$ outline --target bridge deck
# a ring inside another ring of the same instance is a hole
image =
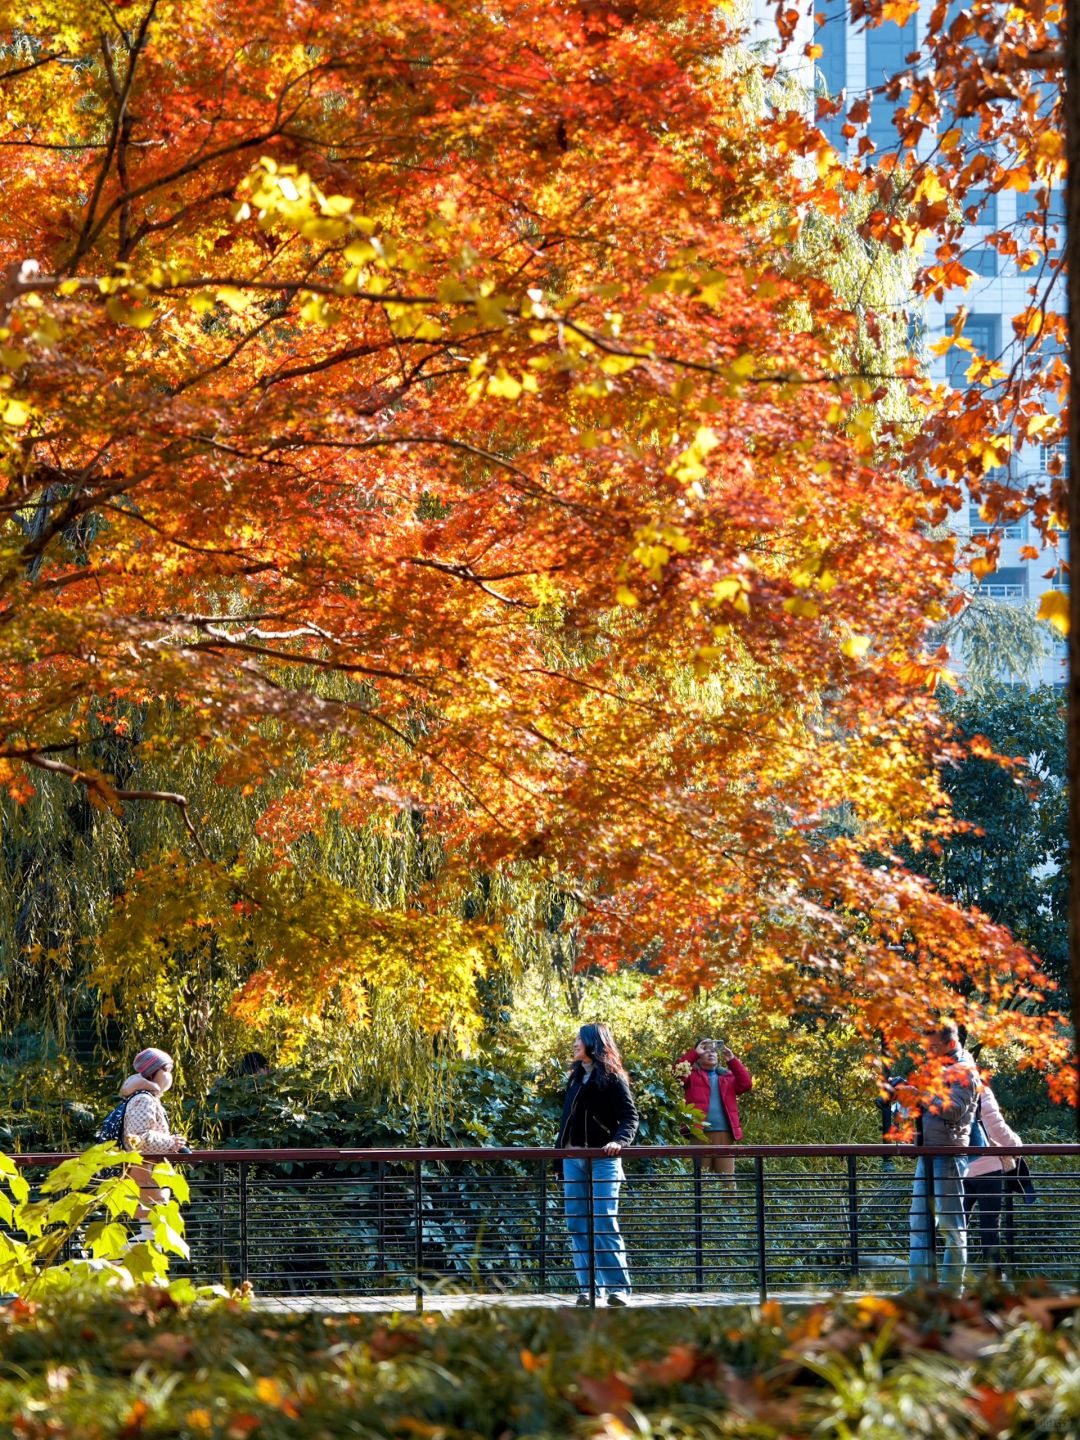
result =
[[[255,1296],[253,1303],[261,1310],[274,1314],[323,1314],[328,1315],[410,1313],[420,1308],[414,1295],[398,1293],[380,1296],[364,1294],[333,1296],[305,1295],[283,1296]],[[432,1293],[423,1295],[423,1312],[447,1315],[474,1309],[555,1309],[575,1306],[574,1294],[495,1294],[488,1293]],[[637,1292],[630,1296],[630,1308],[709,1308],[744,1307],[758,1304],[758,1297],[744,1291]],[[837,1293],[826,1290],[770,1290],[769,1300],[786,1305],[808,1305]],[[845,1295],[852,1298],[871,1293],[867,1291],[844,1291]],[[596,1308],[607,1308],[600,1299]]]

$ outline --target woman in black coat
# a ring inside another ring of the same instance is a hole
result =
[[[625,1306],[631,1289],[625,1247],[618,1223],[619,1194],[624,1174],[620,1154],[622,1147],[632,1143],[638,1127],[638,1114],[620,1054],[607,1024],[586,1024],[578,1030],[556,1146],[560,1148],[602,1149],[604,1158],[568,1157],[562,1161],[566,1221],[579,1291],[577,1304],[588,1304],[593,1281],[599,1293],[606,1293],[609,1306]],[[591,1274],[589,1247],[589,1181],[591,1168],[593,1253]]]

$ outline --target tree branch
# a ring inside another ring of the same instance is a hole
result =
[[[179,810],[185,827],[204,859],[209,860],[209,855],[190,818],[188,797],[176,792],[148,790],[128,790],[115,788],[109,784],[104,776],[92,771],[88,772],[48,756],[43,748],[15,756],[29,766],[50,773],[61,775],[77,785],[82,785],[88,793],[95,794],[103,804],[112,810],[114,802],[155,801],[175,806]]]

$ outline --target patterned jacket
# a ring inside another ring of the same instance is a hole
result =
[[[143,1154],[165,1154],[177,1152],[184,1143],[182,1137],[173,1135],[161,1098],[161,1087],[135,1073],[127,1079],[121,1088],[121,1096],[129,1101],[124,1117],[123,1138],[124,1148],[136,1150]]]

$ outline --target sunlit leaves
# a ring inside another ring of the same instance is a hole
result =
[[[84,1265],[80,1259],[63,1259],[63,1247],[81,1230],[94,1261],[118,1263],[136,1280],[159,1279],[167,1274],[169,1254],[189,1256],[179,1204],[190,1195],[186,1180],[166,1164],[154,1167],[154,1180],[169,1183],[177,1196],[150,1206],[147,1217],[154,1240],[131,1245],[128,1229],[120,1220],[134,1215],[142,1197],[134,1179],[121,1168],[141,1157],[110,1144],[98,1144],[50,1169],[38,1187],[40,1198],[32,1199],[30,1188],[14,1161],[0,1153],[0,1182],[9,1193],[0,1188],[0,1218],[7,1232],[0,1235],[0,1288],[24,1296],[44,1287],[59,1288]]]
[[[1038,619],[1047,621],[1062,636],[1069,634],[1069,595],[1058,590],[1049,590],[1041,596],[1038,609]]]
[[[10,295],[0,434],[7,494],[0,762],[6,796],[28,803],[24,770],[85,795],[94,833],[139,832],[141,872],[71,934],[61,961],[88,969],[109,1003],[169,1024],[202,994],[218,1025],[238,993],[243,1017],[299,1045],[333,1014],[364,1024],[377,996],[394,996],[401,1023],[467,1046],[478,1030],[477,981],[515,916],[500,886],[513,867],[578,894],[572,942],[608,963],[645,956],[687,986],[743,965],[775,1003],[853,1004],[870,1045],[881,1028],[909,1033],[968,984],[971,959],[1019,992],[1035,973],[1005,935],[862,857],[948,830],[935,767],[949,744],[928,691],[947,667],[926,645],[927,621],[949,602],[953,554],[926,529],[955,495],[926,498],[897,457],[912,432],[929,446],[895,296],[910,244],[943,223],[984,174],[959,175],[964,135],[917,175],[898,165],[895,193],[823,149],[814,123],[740,52],[723,12],[702,0],[657,0],[617,27],[574,6],[536,6],[523,46],[518,11],[501,3],[302,7],[258,0],[197,29],[178,5],[150,14],[122,116],[87,11],[65,10],[86,63],[42,67],[6,89],[3,142],[36,146],[6,191],[0,233],[4,263],[37,262]],[[1012,457],[973,406],[949,420],[950,484],[990,477]],[[993,356],[978,356],[959,322],[951,337],[986,405],[1004,380]],[[971,273],[958,252],[932,256],[941,288]],[[94,751],[96,715],[124,712],[104,761]],[[21,20],[43,46],[56,20],[37,12]],[[850,828],[824,846],[819,832],[841,813]],[[479,875],[504,899],[476,901]]]

